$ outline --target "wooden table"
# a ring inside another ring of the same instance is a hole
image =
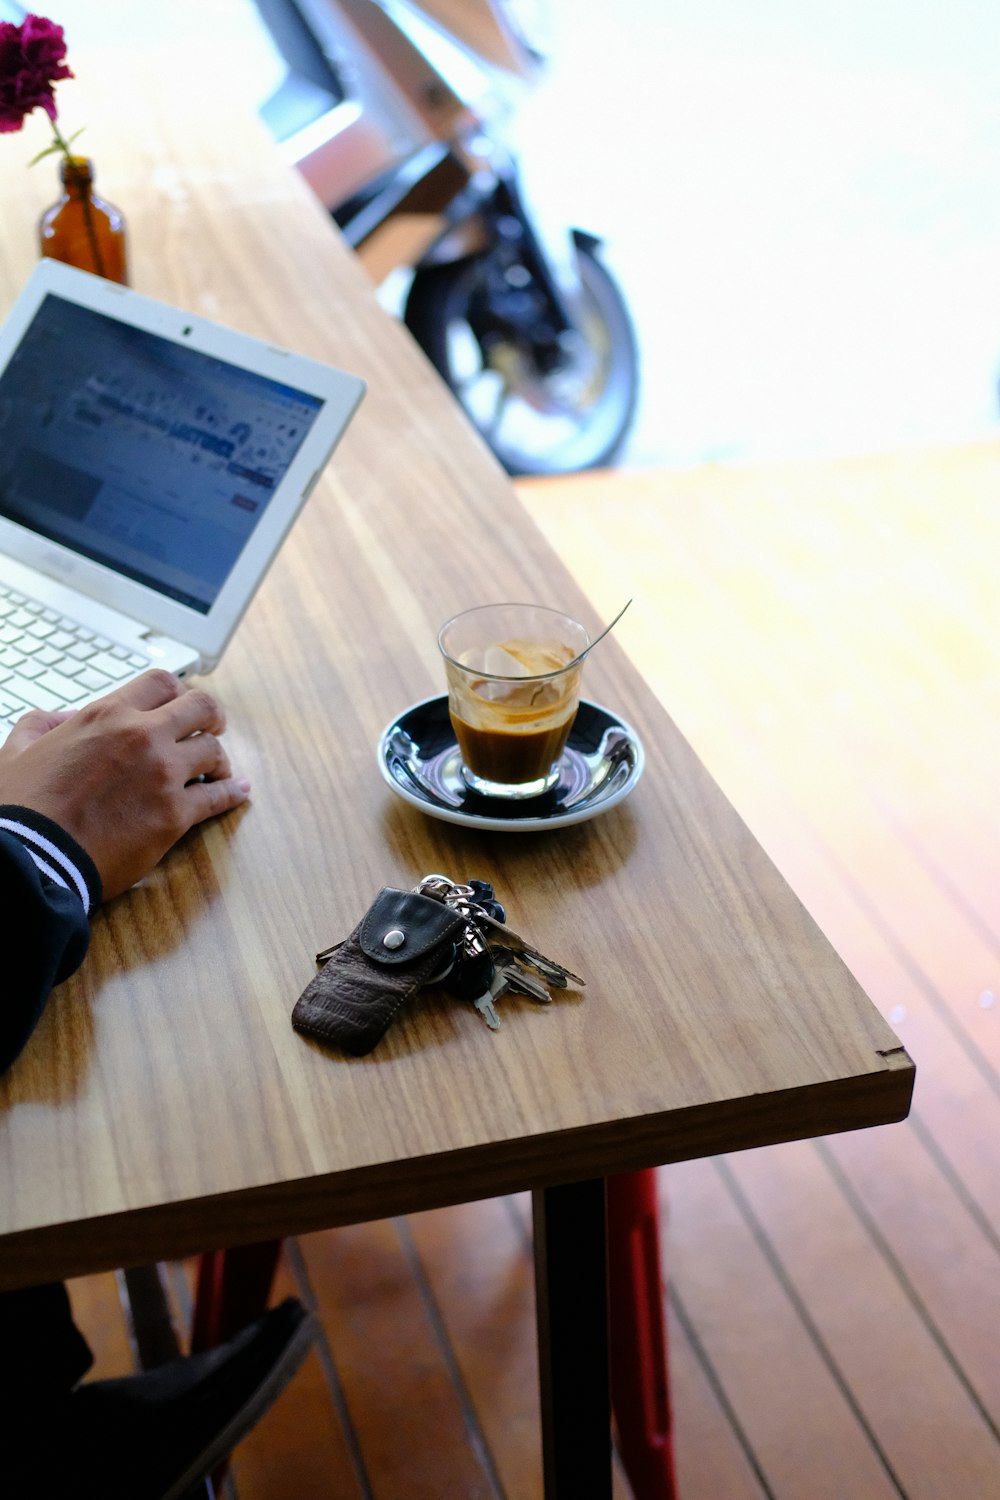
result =
[[[900,1119],[909,1109],[914,1067],[902,1048],[611,637],[587,665],[586,695],[614,707],[641,732],[648,758],[645,777],[628,801],[595,821],[549,834],[487,835],[429,819],[392,796],[376,773],[374,746],[382,727],[405,705],[443,688],[434,639],[439,622],[466,605],[508,597],[540,600],[599,621],[413,343],[378,307],[364,275],[300,180],[281,166],[249,111],[173,108],[174,78],[201,100],[190,59],[159,56],[155,72],[117,58],[116,110],[128,131],[92,132],[101,185],[128,216],[135,287],[361,374],[371,386],[365,403],[210,684],[227,705],[232,762],[253,781],[253,805],[189,836],[142,886],[96,914],[86,966],[55,995],[25,1054],[0,1085],[0,1286],[11,1286],[525,1189],[536,1189],[543,1369],[559,1403],[567,1346],[544,1347],[570,1289],[567,1264],[599,1278],[603,1240],[603,1176],[627,1169]],[[288,1013],[314,969],[313,953],[348,932],[383,883],[407,887],[429,870],[493,880],[515,925],[588,978],[587,990],[546,1008],[506,999],[495,1035],[463,1004],[428,993],[365,1060],[328,1054],[292,1033]],[[34,261],[33,221],[51,194],[43,176],[27,177],[6,140],[0,187],[0,300],[5,311]],[[579,1475],[609,1470],[607,1424],[592,1424],[564,1449],[545,1401],[547,1492],[579,1495]],[[575,1307],[572,1326],[600,1349],[604,1301],[598,1293]],[[75,58],[79,84],[96,101],[109,60]],[[24,160],[44,135],[24,140]]]

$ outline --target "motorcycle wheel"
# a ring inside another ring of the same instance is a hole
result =
[[[638,352],[632,324],[621,292],[588,243],[575,242],[583,311],[575,335],[577,347],[556,369],[545,369],[526,337],[480,338],[484,291],[496,283],[495,251],[489,250],[457,262],[419,269],[414,277],[404,310],[405,323],[506,470],[512,475],[568,473],[608,465],[620,449],[634,416],[638,392]]]

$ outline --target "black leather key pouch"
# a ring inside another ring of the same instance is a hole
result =
[[[440,901],[415,892],[383,888],[356,929],[338,946],[296,1002],[292,1015],[292,1025],[300,1033],[358,1056],[367,1054],[376,1046],[400,1010],[422,986],[437,978],[448,966],[454,954],[454,946],[466,924],[462,915]]]

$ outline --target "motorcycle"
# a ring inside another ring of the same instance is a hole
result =
[[[518,19],[525,6],[511,0],[263,0],[254,1],[286,73],[260,111],[265,121],[380,285],[405,266],[409,283],[400,305],[404,322],[510,474],[555,474],[608,465],[620,450],[634,415],[638,388],[638,346],[624,297],[598,255],[600,240],[578,228],[552,237],[531,211],[505,130],[524,91],[544,70],[545,52]]]

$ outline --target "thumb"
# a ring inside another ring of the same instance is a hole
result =
[[[31,710],[21,717],[13,727],[6,741],[6,747],[13,753],[19,753],[49,732],[72,717],[75,709],[53,711]]]

